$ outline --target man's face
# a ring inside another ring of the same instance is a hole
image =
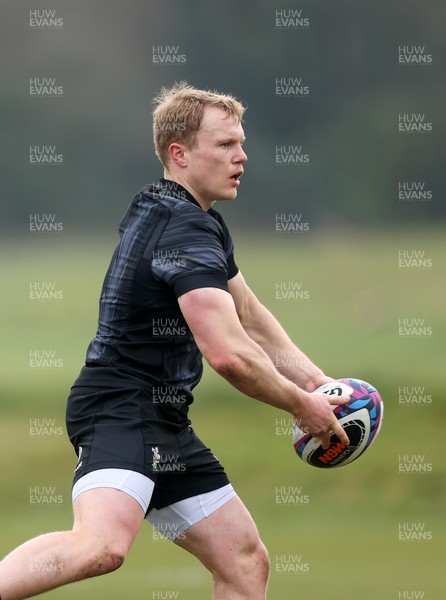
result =
[[[193,148],[184,148],[184,157],[187,165],[181,170],[181,182],[190,191],[205,210],[211,207],[216,200],[233,200],[237,195],[237,189],[240,184],[239,178],[243,173],[243,163],[247,161],[247,157],[242,147],[245,137],[241,123],[237,123],[236,119],[228,116],[222,109],[215,107],[206,107],[200,129],[197,134],[196,143]]]

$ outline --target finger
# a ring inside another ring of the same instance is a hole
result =
[[[346,403],[350,401],[350,396],[344,396],[346,395],[338,397],[334,396],[327,396],[327,399],[330,405],[338,405]]]
[[[328,449],[330,445],[330,431],[326,431],[328,432],[322,433],[318,436],[318,438],[320,441],[323,449]]]
[[[333,424],[332,429],[333,433],[338,437],[341,442],[342,443],[347,446],[351,443],[346,433],[339,422],[340,421],[335,421],[337,422]]]

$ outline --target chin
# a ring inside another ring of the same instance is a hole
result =
[[[236,199],[237,194],[233,194],[231,195],[223,196],[219,198],[219,201],[231,201]]]
[[[237,188],[233,188],[227,192],[226,196],[224,199],[228,200],[232,200],[236,198],[237,196]]]
[[[230,186],[223,186],[213,192],[213,197],[218,201],[229,201],[234,200],[237,196],[237,188]]]

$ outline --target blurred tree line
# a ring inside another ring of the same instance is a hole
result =
[[[264,227],[273,231],[276,213],[300,213],[306,221],[336,226],[350,224],[381,226],[436,221],[446,215],[444,162],[446,88],[444,78],[446,5],[439,0],[396,0],[392,3],[313,0],[259,0],[255,3],[166,0],[76,0],[58,0],[54,9],[64,25],[51,29],[30,27],[30,10],[44,8],[37,2],[5,0],[2,39],[2,82],[1,105],[3,156],[1,166],[3,221],[7,233],[28,233],[29,214],[56,214],[56,220],[64,222],[64,231],[108,230],[116,225],[134,194],[146,183],[156,180],[163,173],[151,146],[151,100],[161,87],[183,79],[196,86],[230,92],[249,106],[245,117],[246,149],[249,159],[237,202],[231,208],[230,225]],[[64,94],[54,98],[30,96],[30,78],[54,78]],[[422,114],[433,130],[423,133],[403,133],[398,131],[399,114]],[[63,158],[60,165],[30,165],[30,147],[53,147]],[[416,182],[432,193],[430,201],[401,201],[397,191],[402,182]],[[399,64],[400,47],[417,47],[432,60],[427,64]],[[297,148],[308,160],[297,164],[278,164],[277,153],[298,155]],[[153,56],[164,51],[185,58],[181,63],[156,63]]]

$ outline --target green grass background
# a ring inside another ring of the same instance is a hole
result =
[[[328,472],[307,466],[296,458],[289,437],[276,434],[276,420],[288,415],[244,397],[207,368],[190,414],[196,430],[222,461],[236,489],[254,517],[271,556],[270,600],[298,598],[360,600],[399,598],[402,592],[424,591],[424,600],[444,599],[445,499],[445,468],[443,464],[445,411],[444,398],[444,278],[440,273],[446,257],[445,232],[431,228],[389,232],[333,232],[271,236],[235,234],[238,264],[257,295],[276,315],[299,346],[332,377],[353,376],[372,382],[380,391],[386,405],[384,426],[378,439],[366,455],[351,465]],[[115,240],[74,239],[67,232],[57,235],[36,235],[3,247],[1,331],[2,396],[0,426],[0,481],[1,521],[0,554],[4,554],[23,541],[42,532],[71,527],[70,485],[76,458],[66,436],[32,437],[29,433],[29,419],[52,419],[63,428],[66,395],[82,364],[87,346],[96,329],[98,295]],[[123,568],[108,576],[75,584],[42,596],[64,599],[103,597],[107,599],[173,597],[183,600],[210,598],[210,577],[197,561],[167,541],[154,538],[151,527],[145,523]],[[398,251],[420,249],[434,262],[431,269],[398,269]],[[29,486],[54,486],[64,502],[56,506],[38,506],[29,504]],[[51,280],[64,295],[60,301],[30,301],[29,282]],[[398,318],[424,318],[433,331],[432,337],[399,337]],[[30,369],[29,349],[54,350],[65,366],[58,369]],[[300,282],[311,297],[302,301],[275,300],[275,285],[282,281]],[[399,405],[398,391],[401,386],[421,386],[433,398],[430,405]],[[398,455],[421,454],[432,467],[431,473],[399,474]],[[430,541],[399,542],[398,523],[420,523],[433,534]],[[308,504],[284,506],[276,503],[277,486],[300,486],[309,499]],[[307,573],[283,573],[276,571],[276,555],[300,555],[309,568]]]

